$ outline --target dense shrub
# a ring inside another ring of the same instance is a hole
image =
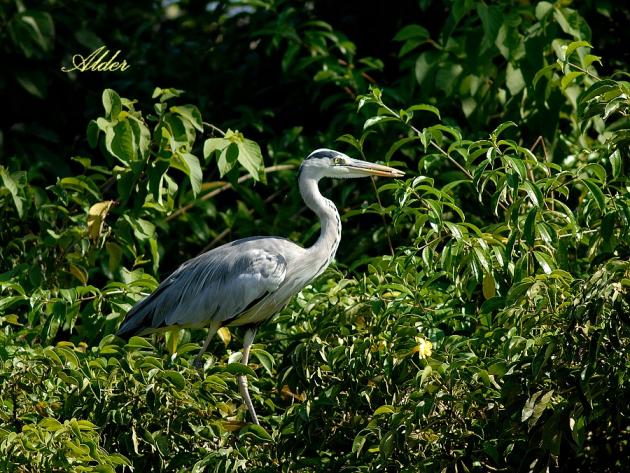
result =
[[[591,26],[592,7],[547,3],[421,2],[414,18],[391,12],[381,18],[383,42],[371,45],[360,30],[343,32],[328,21],[327,3],[267,2],[155,3],[111,9],[76,2],[74,11],[58,9],[57,2],[3,5],[2,57],[20,67],[1,73],[3,87],[22,87],[13,99],[43,105],[39,114],[24,106],[3,130],[0,176],[0,470],[5,471],[514,471],[620,471],[629,452],[630,280],[629,83],[607,67],[626,64],[613,50],[594,50],[592,44],[608,45]],[[122,341],[113,335],[127,311],[182,261],[230,239],[260,233],[285,235],[306,246],[317,236],[318,225],[302,205],[294,183],[294,169],[306,152],[334,141],[350,154],[388,162],[408,172],[403,181],[323,183],[339,206],[346,226],[337,262],[259,331],[249,367],[240,365],[240,331],[223,330],[213,342],[203,374],[192,368],[192,359],[205,335],[203,329]],[[117,77],[44,74],[76,48],[100,44],[103,39],[127,44],[136,66]],[[247,374],[263,428],[249,423],[236,384],[236,374]],[[78,83],[90,92],[65,108],[58,104]],[[628,12],[600,6],[603,18],[617,18]],[[369,15],[366,7],[345,18],[349,25]],[[259,88],[242,86],[260,77]]]

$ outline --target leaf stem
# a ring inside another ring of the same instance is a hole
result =
[[[219,128],[214,125],[207,122],[202,122],[204,126],[211,128],[212,130],[217,132],[221,134],[221,136],[225,136],[225,132]]]
[[[465,174],[468,178],[472,180],[473,176],[461,165],[446,151],[433,140],[430,140],[430,144],[434,147],[450,161],[454,165]],[[379,105],[386,109],[390,114],[396,118],[400,118],[396,112],[388,106],[379,100]],[[423,135],[421,131],[413,125],[400,119],[401,123],[402,122],[413,130],[418,136]],[[499,201],[498,203],[504,211],[507,211],[507,207]],[[484,189],[486,193],[490,192],[486,189]]]
[[[230,183],[227,183],[222,186],[194,200],[190,203],[174,212],[170,215],[166,217],[165,221],[168,222],[191,209],[195,205],[200,202],[210,199],[223,192],[232,188],[234,186]],[[264,174],[279,171],[295,169],[295,165],[290,164],[286,165],[276,165],[264,168]],[[247,174],[242,176],[237,179],[237,183],[240,184],[252,178],[252,174]]]
[[[569,62],[567,62],[567,64],[580,71],[586,74],[592,78],[596,80],[600,80],[600,78],[594,74],[583,68],[573,63]]]

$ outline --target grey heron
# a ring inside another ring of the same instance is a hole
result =
[[[208,335],[194,363],[197,368],[202,368],[201,358],[218,329],[224,326],[244,326],[242,363],[247,366],[251,348],[258,326],[286,306],[290,299],[327,268],[336,253],[341,237],[341,221],[336,206],[319,192],[318,182],[322,177],[339,178],[354,178],[370,176],[400,177],[405,174],[397,169],[351,158],[342,153],[327,149],[317,149],[302,162],[299,171],[299,190],[306,205],[319,217],[321,228],[317,241],[310,248],[304,248],[283,237],[250,237],[234,241],[211,250],[185,262],[159,285],[152,294],[135,305],[127,314],[117,334],[124,338],[177,328],[208,328]],[[239,375],[237,379],[240,392],[254,422],[259,422],[249,394],[246,375]]]

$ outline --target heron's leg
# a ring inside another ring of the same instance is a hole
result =
[[[244,375],[239,375],[237,379],[240,391],[247,408],[250,413],[255,424],[260,425],[249,394],[247,377]],[[250,349],[254,339],[257,329],[258,328],[248,328],[244,336],[243,356],[241,361],[244,365],[248,364]]]
[[[209,327],[208,335],[205,341],[203,346],[193,362],[194,367],[200,371],[203,367],[203,362],[201,358],[203,354],[206,350],[210,342],[220,327],[220,325],[215,323],[211,323]]]

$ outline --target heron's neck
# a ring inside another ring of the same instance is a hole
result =
[[[320,264],[321,268],[317,272],[318,274],[325,269],[334,257],[341,238],[341,223],[339,214],[336,207],[333,202],[325,198],[319,191],[317,179],[303,175],[299,179],[299,186],[301,194],[306,205],[316,213],[320,220],[321,230],[318,240],[307,250],[313,257],[313,261]]]

